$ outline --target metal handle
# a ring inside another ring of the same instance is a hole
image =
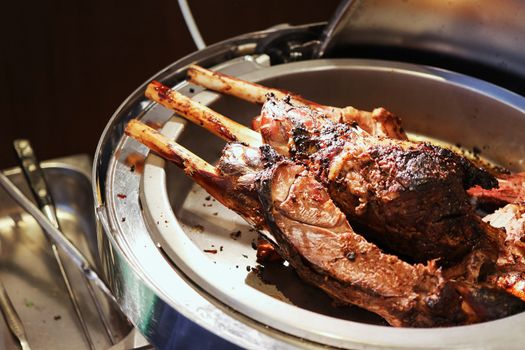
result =
[[[322,58],[325,54],[328,47],[332,42],[337,31],[341,25],[345,24],[346,17],[350,14],[350,9],[354,4],[358,2],[357,0],[342,0],[338,6],[334,14],[325,28],[323,32],[321,41],[314,53],[314,58]]]
[[[6,319],[8,325],[11,331],[18,339],[20,343],[23,350],[30,350],[30,348],[25,331],[23,324],[12,303],[2,282],[0,282],[0,306]]]
[[[15,140],[13,144],[21,165],[24,174],[38,205],[49,221],[59,230],[61,230],[56,212],[55,205],[46,182],[44,175],[33,149],[29,141],[24,139],[19,140]],[[86,339],[92,348],[94,348],[87,325],[80,310],[79,306],[61,259],[58,253],[56,245],[52,243],[52,248],[57,262],[59,266],[70,298]],[[91,284],[84,274],[82,274],[86,287],[95,306],[97,313],[111,344],[115,344],[115,339],[112,333],[109,323],[104,314],[103,308]]]
[[[118,304],[108,287],[91,266],[89,262],[79,250],[64,236],[62,232],[55,227],[47,218],[0,170],[0,184],[13,199],[23,208],[37,221],[44,231],[48,233],[50,238],[66,253],[81,272],[91,281],[116,305]]]
[[[50,194],[41,168],[29,141],[23,139],[14,141],[13,145],[20,163],[23,173],[38,205],[40,209],[55,228],[60,230],[60,226],[52,198]],[[58,266],[70,300],[82,330],[84,336],[90,349],[94,350],[95,347],[88,328],[87,323],[80,309],[79,303],[72,286],[69,277],[59,253],[58,249],[54,243],[50,239],[51,247],[55,260]]]
[[[67,237],[50,222],[47,218],[21,191],[0,171],[0,184],[12,198],[34,218],[49,236],[69,257],[75,265],[86,278],[97,286],[106,296],[117,309],[120,310],[120,306],[105,283],[91,266],[89,262],[79,250],[69,241]]]
[[[53,205],[52,199],[48,191],[44,176],[38,162],[37,161],[33,150],[28,140],[21,139],[13,141],[14,148],[20,161],[21,167],[39,208],[43,208],[48,205]]]

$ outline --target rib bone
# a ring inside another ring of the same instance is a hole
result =
[[[154,129],[137,120],[131,120],[128,124],[125,130],[126,134],[132,137],[149,148],[161,157],[173,162],[198,184],[225,206],[239,213],[250,223],[255,226],[260,226],[262,218],[259,213],[260,207],[257,200],[252,196],[246,195],[246,189],[239,187],[233,182],[233,178],[229,176],[223,176],[219,170],[188,150],[163,135]]]
[[[152,81],[147,87],[145,94],[148,98],[174,111],[198,125],[200,125],[216,135],[224,139],[232,142],[237,141],[253,146],[257,146],[262,144],[261,136],[256,132],[223,116],[207,107],[202,105],[156,81]]]
[[[336,107],[322,105],[304,98],[296,94],[283,90],[265,87],[255,83],[249,82],[221,73],[211,71],[196,65],[191,65],[188,69],[188,75],[191,82],[209,89],[237,97],[244,100],[254,103],[263,104],[266,100],[267,94],[272,94],[279,99],[281,99],[287,96],[291,96],[295,105],[308,107],[321,113],[330,119],[335,122],[354,123],[358,123],[361,128],[373,135],[382,136],[399,139],[408,139],[401,126],[399,118],[398,118],[383,108],[376,108],[371,112],[359,110],[353,107],[340,108]]]
[[[125,130],[126,134],[132,137],[141,143],[145,145],[150,149],[164,158],[171,161],[183,169],[189,175],[196,173],[197,171],[206,172],[212,175],[218,175],[217,169],[199,157],[166,137],[156,130],[141,122],[133,118],[127,125]]]

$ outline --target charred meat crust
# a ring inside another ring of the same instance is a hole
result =
[[[309,168],[326,187],[335,203],[343,210],[350,220],[367,228],[370,233],[367,237],[396,253],[422,262],[442,257],[442,263],[451,264],[457,261],[476,245],[484,231],[473,218],[474,214],[465,190],[475,185],[490,188],[497,186],[497,180],[484,170],[475,167],[471,162],[451,151],[425,143],[417,143],[371,136],[356,126],[334,122],[306,108],[292,105],[290,101],[270,98],[263,108],[261,116],[261,128],[263,137],[269,144],[277,146],[277,150]]]
[[[470,322],[489,321],[494,320],[525,311],[525,303],[512,295],[507,293],[503,290],[490,287],[482,287],[464,284],[457,284],[456,288],[462,296],[470,311]]]
[[[500,206],[511,203],[525,203],[525,172],[513,174],[500,174],[498,180],[499,186],[491,189],[485,189],[481,186],[476,186],[468,190],[468,193],[475,198],[478,204],[485,205],[489,204],[490,205]]]
[[[346,159],[346,168],[342,169],[335,181],[325,181],[334,199],[346,213],[350,213],[350,218],[368,227],[372,239],[402,255],[409,256],[418,261],[425,261],[431,258],[445,257],[442,263],[454,262],[474,247],[485,232],[475,217],[464,189],[471,185],[465,182],[471,180],[471,174],[481,173],[480,179],[486,178],[486,173],[475,171],[469,162],[465,163],[460,157],[449,151],[425,144],[418,144],[407,149],[392,145],[386,147],[373,146],[366,150],[358,150],[359,154],[349,154]],[[361,193],[356,193],[355,187],[364,187]]]

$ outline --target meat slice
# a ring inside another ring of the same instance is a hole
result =
[[[475,198],[481,204],[504,205],[510,203],[525,203],[525,172],[520,173],[499,175],[498,180],[499,185],[497,188],[489,189],[485,189],[479,186],[476,186],[468,190],[468,193]]]
[[[277,247],[281,254],[296,270],[302,279],[320,288],[339,301],[360,306],[381,315],[393,326],[429,326],[457,324],[465,320],[465,314],[461,311],[459,297],[452,288],[448,286],[434,266],[410,265],[391,255],[385,255],[375,246],[353,231],[342,212],[336,207],[322,185],[302,167],[285,162],[266,170],[260,179],[258,189],[267,224],[277,241]],[[442,305],[443,300],[447,301],[446,305]]]
[[[356,127],[330,121],[310,109],[293,105],[288,98],[280,100],[270,96],[261,113],[261,134],[264,140],[280,153],[306,165],[326,187],[334,201],[352,221],[366,228],[370,238],[400,255],[420,261],[436,258],[443,258],[442,262],[448,264],[458,260],[474,247],[485,234],[485,225],[476,218],[465,190],[475,185],[490,188],[497,186],[497,181],[485,171],[474,166],[466,159],[449,150],[425,143],[410,142],[372,136]]]

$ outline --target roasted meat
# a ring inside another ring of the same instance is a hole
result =
[[[271,94],[279,98],[283,98],[289,96],[292,100],[294,105],[307,107],[320,113],[331,120],[335,122],[347,123],[351,124],[356,123],[363,129],[373,135],[382,136],[399,139],[407,139],[406,134],[401,125],[400,119],[396,116],[383,108],[376,108],[372,112],[360,110],[350,106],[343,108],[322,105],[287,91],[265,87],[255,83],[249,82],[218,72],[211,71],[196,65],[192,65],[188,67],[188,77],[191,82],[216,91],[234,96],[248,101],[254,103],[262,104],[266,102],[266,95]]]
[[[304,165],[325,185],[334,201],[352,221],[366,228],[369,238],[395,253],[422,262],[439,257],[444,265],[454,263],[477,245],[484,234],[486,225],[473,212],[465,190],[477,184],[487,189],[497,186],[497,181],[485,171],[474,166],[466,159],[448,150],[428,144],[392,139],[370,135],[355,125],[334,122],[319,112],[303,105],[295,106],[291,98],[279,99],[270,95],[259,118],[260,134],[265,142],[273,147],[278,153]],[[229,141],[237,141],[254,146],[262,144],[256,133],[154,81],[147,87],[146,96],[158,102]]]
[[[262,173],[257,182],[257,189],[261,202],[267,225],[277,242],[277,248],[280,253],[296,270],[302,279],[320,288],[339,302],[357,305],[380,315],[393,326],[431,326],[457,324],[466,321],[466,316],[461,311],[459,295],[443,279],[434,266],[410,265],[391,255],[384,254],[375,246],[353,231],[342,212],[334,205],[324,187],[302,167],[288,162],[282,162],[271,166]]]
[[[162,156],[174,162],[218,200],[241,215],[258,229],[264,231],[279,252],[296,270],[304,280],[320,288],[340,303],[357,305],[382,316],[393,326],[425,327],[451,325],[482,321],[515,313],[523,309],[524,303],[500,291],[465,282],[446,279],[434,263],[411,265],[392,255],[385,254],[376,246],[354,232],[343,213],[336,207],[324,187],[305,167],[284,159],[268,146],[253,148],[238,144],[231,144],[226,147],[216,169],[212,166],[154,130],[136,121],[132,121],[127,125],[126,132]],[[485,308],[489,305],[498,309],[497,314]]]
[[[499,206],[511,203],[525,203],[525,172],[520,173],[501,175],[498,176],[498,181],[499,185],[497,188],[489,189],[485,189],[479,186],[476,186],[468,190],[468,193],[475,198],[479,204],[486,205],[486,204]]]
[[[372,136],[346,124],[334,123],[306,108],[294,106],[289,100],[269,97],[261,112],[261,134],[264,140],[282,153],[306,164],[326,186],[332,198],[348,217],[366,228],[371,238],[399,254],[421,261],[442,257],[447,262],[456,260],[474,247],[485,233],[485,226],[474,213],[465,190],[475,185],[490,188],[497,186],[496,180],[484,170],[477,168],[464,158],[449,150],[428,144],[397,140]]]
[[[525,300],[525,205],[521,204],[508,204],[482,219],[494,227],[502,229],[505,233],[505,242],[500,246],[504,247],[498,258],[496,270],[487,278],[491,283],[524,300]]]

